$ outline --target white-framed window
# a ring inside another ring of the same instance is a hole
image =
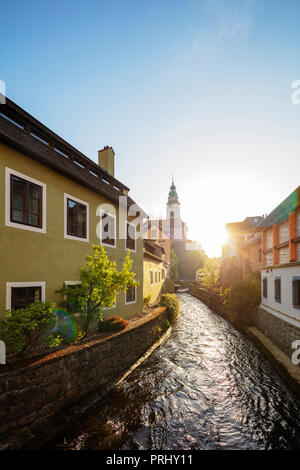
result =
[[[125,221],[125,232],[126,236],[125,241],[125,248],[126,250],[130,250],[132,252],[136,252],[136,228],[135,224],[133,224],[127,221]]]
[[[21,173],[10,168],[6,167],[5,170],[5,225],[11,227],[43,233],[46,233],[46,184]]]
[[[155,283],[159,282],[158,281],[158,274],[156,270],[155,272]]]
[[[79,280],[75,281],[65,281],[63,282],[67,285],[65,286],[71,286],[80,285],[81,283],[81,281]]]
[[[154,275],[153,271],[150,271],[150,284],[152,285],[154,282]]]
[[[136,287],[130,287],[126,290],[125,295],[125,304],[131,304],[136,302]]]
[[[89,242],[89,204],[86,202],[64,192],[64,238],[74,240]]]
[[[115,308],[116,308],[116,301],[115,299],[113,306],[111,307],[105,307],[103,308],[104,312],[106,310],[111,310]]]
[[[38,281],[36,282],[6,282],[6,309],[8,310],[24,308],[25,307],[36,301],[45,301],[45,282]]]
[[[114,248],[116,247],[116,217],[115,215],[104,210],[100,210],[100,242],[102,245]]]

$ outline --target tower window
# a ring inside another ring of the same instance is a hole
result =
[[[174,211],[171,211],[170,213],[170,217],[173,218],[174,218]]]

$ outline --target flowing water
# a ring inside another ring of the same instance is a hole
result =
[[[81,419],[72,431],[56,442],[51,444],[51,449],[158,449],[287,449],[300,449],[300,403],[270,364],[253,344],[226,321],[215,314],[199,300],[187,294],[178,294],[181,301],[181,315],[168,340],[149,357],[141,366],[136,369],[97,406]]]

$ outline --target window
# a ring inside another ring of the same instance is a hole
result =
[[[281,278],[276,278],[274,281],[275,299],[275,301],[280,303],[281,301]]]
[[[64,214],[65,218],[64,237],[70,239],[87,242],[89,241],[89,204],[71,195],[64,193]]]
[[[24,308],[33,303],[39,301],[45,301],[45,282],[18,282],[14,283],[10,282],[6,284],[6,307],[8,311],[14,309],[16,310]]]
[[[300,308],[300,278],[293,278],[292,284],[293,302],[293,306],[299,308]]]
[[[116,301],[115,299],[113,306],[111,307],[104,307],[103,310],[107,310],[114,309],[116,306]]]
[[[266,298],[267,298],[267,278],[263,278],[263,297]]]
[[[162,278],[164,281],[165,277],[165,269],[162,269]]]
[[[171,211],[170,214],[170,218],[174,218],[174,211]]]
[[[40,182],[8,168],[6,168],[6,192],[5,215],[5,223],[7,226],[45,233],[46,231],[46,185]]]
[[[150,283],[153,284],[154,280],[153,271],[150,271]]]
[[[23,287],[25,288],[17,287],[11,289],[11,308],[15,310],[21,309],[24,308],[33,303],[41,300],[41,287]]]
[[[155,283],[157,283],[157,271],[155,271]]]
[[[107,212],[101,211],[100,220],[100,243],[112,247],[116,247],[116,217],[113,215]]]
[[[125,297],[125,302],[126,304],[133,303],[136,301],[136,288],[134,287],[130,287],[126,290]]]
[[[133,251],[136,251],[136,226],[133,224],[128,223],[130,222],[126,222],[126,249]]]
[[[161,278],[161,274],[159,271],[158,276],[158,282],[160,282]]]
[[[67,198],[67,234],[71,236],[77,237],[86,238],[87,226],[87,209],[86,205],[77,202],[71,199]]]
[[[11,222],[19,223],[41,228],[42,226],[42,187],[29,182],[15,175],[11,175]]]

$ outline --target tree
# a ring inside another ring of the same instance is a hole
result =
[[[129,250],[126,255],[123,264],[122,269],[118,271],[116,263],[111,261],[107,255],[104,248],[98,245],[92,245],[92,255],[86,256],[87,263],[87,267],[82,267],[80,271],[80,276],[81,284],[75,291],[74,287],[64,285],[61,291],[66,297],[66,302],[73,306],[79,307],[83,321],[83,332],[86,334],[92,321],[96,318],[103,322],[103,309],[113,307],[118,292],[121,291],[125,292],[129,287],[136,287],[140,283],[134,280],[136,274],[131,271],[132,263]]]
[[[170,265],[171,263],[170,271],[170,275],[172,280],[176,281],[178,277],[178,258],[174,250],[171,250],[170,257]]]
[[[187,280],[194,280],[195,278],[196,271],[204,266],[207,256],[203,250],[184,250],[180,255],[179,260],[179,264],[178,268],[181,277]]]
[[[210,294],[216,293],[218,289],[219,281],[220,266],[218,260],[215,258],[208,258],[205,263],[204,266],[201,271],[201,287],[205,290]]]

